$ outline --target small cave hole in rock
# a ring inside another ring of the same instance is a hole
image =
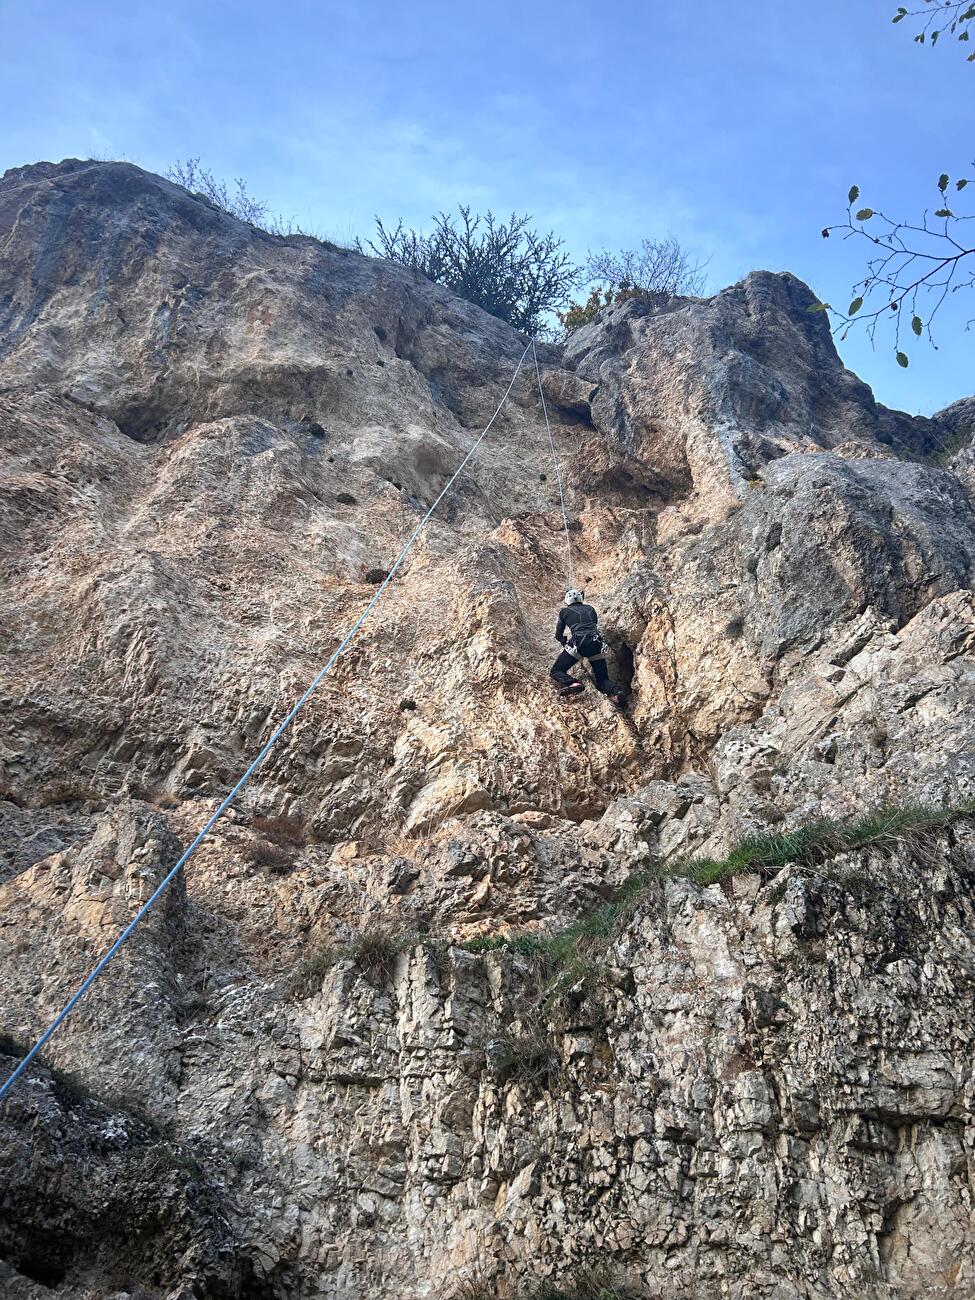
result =
[[[635,664],[633,652],[624,640],[618,635],[611,639],[611,648],[614,656],[616,669],[615,676],[617,681],[628,695],[630,691],[635,670]]]
[[[63,1283],[67,1274],[66,1262],[55,1254],[56,1242],[47,1239],[43,1242],[32,1243],[27,1245],[19,1256],[15,1256],[10,1260],[17,1272],[44,1287],[53,1289]]]
[[[401,483],[394,481],[393,480],[392,485],[396,490],[401,492],[403,490]]]
[[[150,404],[133,403],[119,411],[115,417],[115,423],[122,434],[136,442],[150,444],[162,441],[172,412],[165,408]]]
[[[381,342],[385,342],[387,337],[387,333],[384,327],[377,325],[373,327],[376,337]]]
[[[735,639],[740,638],[744,629],[744,619],[738,615],[729,620],[725,626],[725,634],[729,637]]]
[[[339,504],[348,505],[353,505],[357,504],[357,499],[352,494],[345,492],[341,492],[337,494],[336,500]]]
[[[539,475],[539,481],[542,482],[546,482],[547,480],[547,475],[543,473]]]
[[[253,1264],[246,1259],[243,1263],[244,1275],[242,1279],[240,1290],[234,1293],[239,1300],[273,1300],[275,1292],[273,1288],[273,1279],[256,1278]]]
[[[329,456],[328,459],[328,463],[334,463],[335,459],[335,457],[333,456]]]
[[[780,521],[776,521],[771,527],[768,532],[765,539],[765,548],[768,553],[775,549],[780,545],[782,537],[782,525]]]
[[[376,364],[380,367],[385,367],[385,362],[382,358],[378,358]]]
[[[399,704],[400,711],[407,712],[416,711],[417,707],[416,702],[410,699],[402,699]]]
[[[384,581],[388,576],[388,570],[376,567],[370,569],[364,574],[364,582],[377,585]]]
[[[346,374],[348,377],[352,377],[354,373],[352,367],[346,367]]]

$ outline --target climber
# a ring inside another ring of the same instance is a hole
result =
[[[582,682],[570,676],[568,670],[583,659],[589,663],[598,690],[609,696],[615,705],[621,706],[625,701],[625,690],[609,677],[606,662],[607,646],[598,628],[598,615],[594,608],[584,602],[584,592],[570,587],[565,594],[565,607],[560,610],[556,628],[556,639],[564,648],[549,671],[563,697],[580,693],[585,689]]]

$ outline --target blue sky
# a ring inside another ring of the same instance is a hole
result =
[[[226,177],[240,175],[275,209],[332,238],[370,230],[374,214],[422,225],[434,211],[465,201],[477,209],[530,211],[540,225],[557,229],[575,254],[672,233],[709,262],[710,288],[717,289],[756,268],[793,271],[825,299],[845,304],[864,261],[864,248],[819,236],[821,227],[842,217],[849,184],[857,182],[868,204],[913,217],[930,200],[938,173],[973,174],[975,70],[955,41],[931,51],[913,45],[907,22],[892,27],[890,0],[752,0],[738,5],[722,0],[634,0],[434,3],[305,3],[66,0],[0,1],[0,168],[72,156],[124,157],[157,172],[192,154]],[[876,351],[856,332],[841,347],[844,358],[887,404],[925,413],[975,390],[974,294],[949,303],[936,335],[939,351],[912,339],[910,370],[896,367],[889,335],[878,336]]]

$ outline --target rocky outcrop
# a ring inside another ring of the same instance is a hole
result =
[[[137,1287],[142,1295],[164,1291],[175,1298],[202,1295],[218,1300],[237,1298],[252,1285],[241,1243],[232,1235],[223,1189],[208,1179],[198,1156],[168,1141],[145,1117],[89,1097],[75,1079],[38,1070],[10,1100],[0,1121],[0,1163],[4,1185],[4,1214],[0,1232],[0,1293],[12,1300],[43,1300],[53,1294],[85,1300],[92,1296],[123,1297]],[[20,1044],[3,1042],[0,1057],[6,1073],[24,1051]]]
[[[942,410],[934,417],[939,424],[951,434],[960,436],[965,435],[971,435],[975,430],[975,397],[966,397],[955,402]]]
[[[741,836],[770,829],[789,830],[822,816],[845,820],[865,809],[922,804],[936,808],[975,800],[975,675],[973,669],[975,618],[971,591],[961,591],[931,604],[900,631],[873,610],[852,621],[843,634],[808,656],[805,665],[753,722],[729,729],[710,752],[705,777],[691,772],[672,782],[652,782],[628,798],[616,801],[588,835],[593,844],[624,856],[632,863],[693,852],[723,853]]]
[[[0,1284],[17,1296],[207,1295],[269,1300],[443,1297],[476,1276],[500,1295],[602,1260],[659,1297],[967,1294],[975,1255],[968,1225],[971,848],[969,827],[706,887],[667,874],[682,854],[723,855],[738,839],[883,805],[970,805],[975,796],[975,481],[965,399],[928,421],[885,410],[840,362],[811,292],[793,276],[759,272],[710,299],[629,299],[539,355],[569,502],[575,573],[602,613],[617,676],[633,688],[625,717],[597,695],[559,706],[544,691],[564,573],[564,531],[534,372],[524,367],[495,426],[377,609],[247,791],[61,1032],[6,1114]],[[0,1004],[8,1050],[36,1036],[151,891],[354,621],[502,396],[527,340],[406,269],[302,237],[275,238],[130,165],[71,162],[8,171],[0,187]],[[476,953],[478,938],[554,932],[613,903],[634,872],[657,874],[587,968],[549,989],[528,944]],[[37,1231],[55,1243],[48,1272],[37,1261]]]
[[[938,420],[913,419],[875,404],[870,389],[840,364],[824,313],[810,313],[816,297],[794,275],[757,272],[711,299],[631,298],[603,310],[595,322],[571,332],[565,350],[565,364],[579,376],[600,386],[591,407],[597,428],[692,484],[698,496],[736,495],[770,461],[794,451],[834,449],[848,443],[868,454],[915,453],[934,450],[942,429]]]
[[[0,298],[6,305],[0,340],[0,425],[7,451],[1,529],[8,567],[3,616],[12,633],[2,677],[9,729],[5,776],[15,800],[53,797],[63,785],[66,752],[78,795],[208,793],[220,787],[327,657],[493,410],[525,345],[507,326],[400,269],[307,239],[271,239],[133,167],[67,164],[9,173],[0,189]],[[266,787],[270,800],[306,798],[301,812],[334,840],[395,827],[426,828],[459,810],[547,808],[577,816],[604,804],[639,761],[627,734],[606,736],[606,715],[577,742],[537,707],[537,676],[548,668],[563,556],[560,515],[533,375],[526,368],[496,429],[377,617],[332,674],[327,707],[315,702],[281,753],[288,794],[270,767]],[[591,536],[577,536],[578,562],[598,582],[619,524],[595,501]],[[556,769],[566,749],[578,764],[579,779],[564,793]],[[369,789],[376,769],[388,774],[381,801]],[[563,450],[572,459],[580,438],[574,426]],[[174,319],[158,337],[153,323],[169,312]]]
[[[8,1258],[28,1276],[73,1286],[83,1270],[102,1280],[147,1276],[124,1252],[154,1191],[171,1210],[152,1224],[170,1263],[152,1284],[166,1295],[180,1233],[197,1243],[179,1261],[180,1280],[210,1295],[448,1296],[475,1276],[502,1292],[594,1260],[609,1261],[655,1296],[969,1295],[975,1258],[971,1230],[972,933],[975,863],[970,825],[775,874],[738,877],[729,891],[678,880],[649,885],[613,943],[554,997],[552,975],[508,950],[481,956],[455,948],[409,947],[386,969],[341,959],[293,990],[285,979],[205,977],[216,946],[202,941],[203,911],[182,903],[192,956],[205,991],[195,999],[160,975],[152,942],[143,942],[93,996],[95,1032],[66,1034],[59,1049],[71,1059],[100,1061],[99,1076],[110,1088],[124,1082],[155,1122],[182,1134],[182,1150],[148,1142],[146,1125],[86,1103],[80,1122],[60,1127],[48,1116],[59,1092],[41,1079],[27,1086],[6,1121],[13,1151],[42,1123],[48,1160],[71,1167],[83,1142],[95,1182],[65,1219],[66,1188],[36,1168],[6,1188]],[[127,1206],[108,1234],[77,1226],[103,1187]],[[48,1234],[57,1223],[59,1276],[26,1259],[28,1230]],[[124,1001],[126,981],[155,991],[123,1024],[97,1010]],[[41,875],[24,884],[35,909],[57,906],[57,892]],[[32,989],[17,992],[21,1016],[35,1016]],[[178,1005],[183,1034],[174,1036],[165,1015]],[[154,1071],[166,1059],[172,1086],[159,1088]],[[121,824],[145,826],[133,809]]]

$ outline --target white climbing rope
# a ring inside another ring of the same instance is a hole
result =
[[[448,493],[490,430],[508,399],[529,349],[535,344],[532,338],[522,353],[506,390],[495,412],[423,517],[402,549],[387,575],[352,627],[321,670],[275,730],[228,795],[223,800],[180,858],[7,1079],[0,1086],[1,1103],[32,1061],[50,1040],[172,882],[223,814],[233,803],[333,666],[349,646],[370,613],[377,605],[440,503]]]
[[[534,337],[531,342],[535,372],[552,455],[564,525],[567,565],[567,588],[573,587],[573,568],[569,526],[559,462],[553,434],[550,425],[540,373]]]

